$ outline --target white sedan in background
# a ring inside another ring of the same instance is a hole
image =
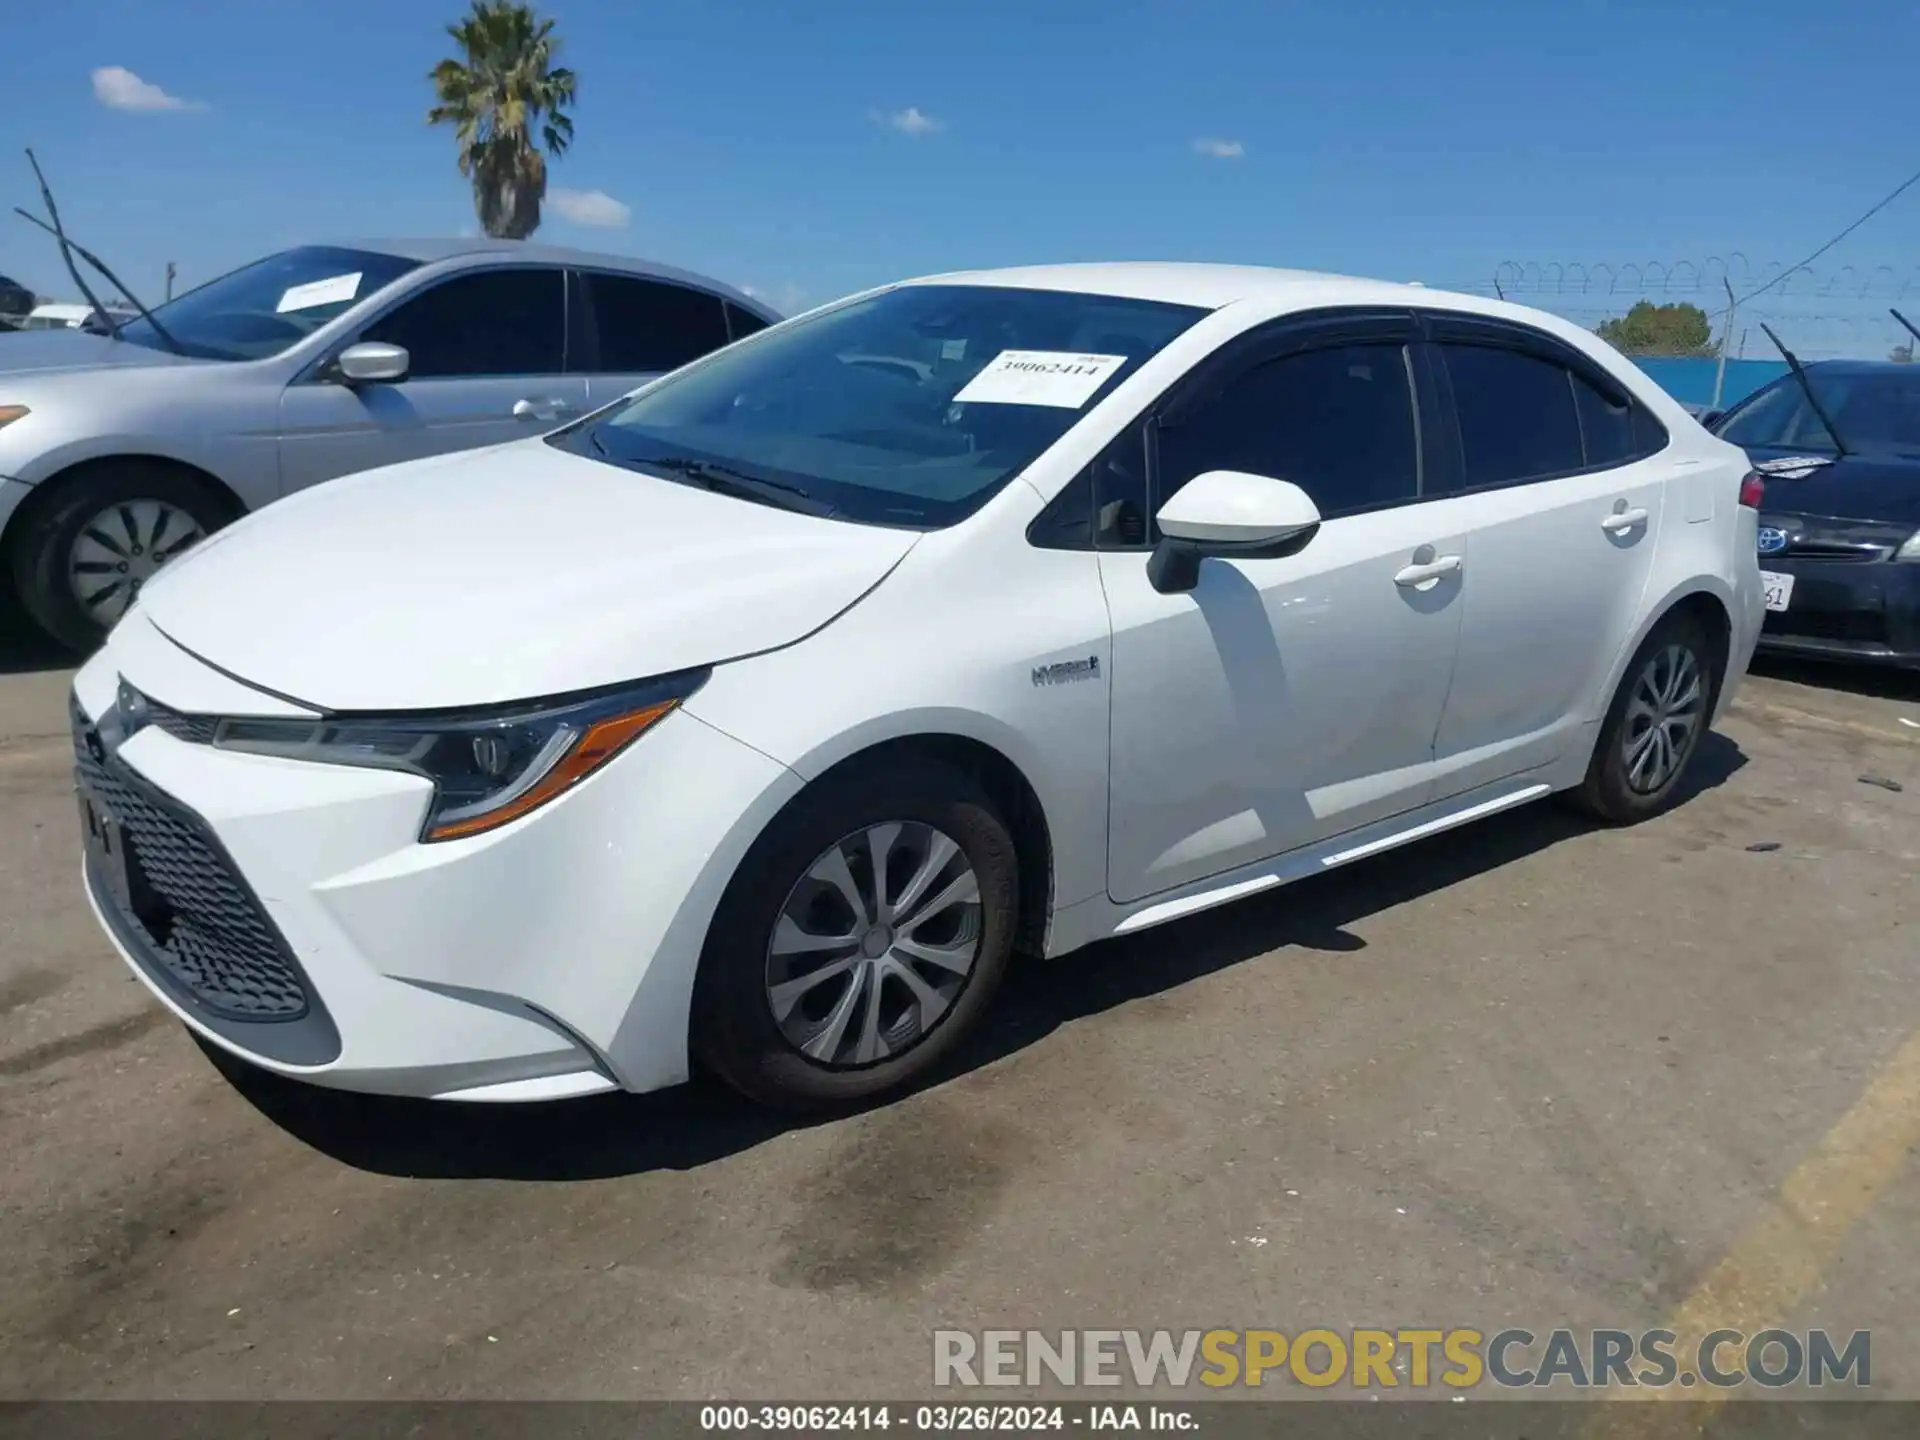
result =
[[[402,465],[317,487],[244,519],[162,573],[75,681],[74,732],[91,902],[134,972],[203,1038],[269,1070],[345,1088],[463,1099],[526,1100],[673,1085],[701,1063],[753,1097],[792,1108],[847,1102],[923,1076],[976,1026],[1015,949],[1048,958],[1249,895],[1562,790],[1613,823],[1660,811],[1749,661],[1763,610],[1754,546],[1759,484],[1743,460],[1595,337],[1547,315],[1466,295],[1295,272],[1181,265],[1084,265],[943,276],[855,296],[729,347],[545,438]]]

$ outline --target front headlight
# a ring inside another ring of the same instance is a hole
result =
[[[557,797],[599,769],[691,695],[711,672],[702,670],[539,705],[450,714],[410,716],[336,716],[317,720],[223,719],[216,724],[212,741],[216,748],[309,761],[406,771],[432,780],[435,793],[420,837],[423,843],[462,838],[503,826]]]
[[[1896,552],[1894,558],[1903,561],[1920,561],[1920,532],[1915,532]]]

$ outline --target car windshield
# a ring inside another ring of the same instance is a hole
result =
[[[614,410],[553,437],[555,443],[585,455],[762,500],[861,522],[921,528],[948,526],[971,512],[1069,430],[1090,405],[1206,313],[1199,308],[1103,296],[994,286],[908,285],[836,306],[742,342],[643,391]]]
[[[1875,371],[1835,372],[1812,366],[1806,377],[1850,450],[1920,453],[1920,368],[1904,367]],[[1835,454],[1835,443],[1795,378],[1786,376],[1761,391],[1729,415],[1719,428],[1720,437],[1742,447],[1788,448]]]
[[[416,261],[377,252],[311,245],[281,252],[219,277],[153,310],[155,317],[188,357],[219,360],[251,360],[278,354],[361,300],[418,266]],[[120,328],[121,338],[161,350],[172,348],[147,320],[135,319]]]

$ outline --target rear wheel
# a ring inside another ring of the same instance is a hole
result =
[[[1718,664],[1704,625],[1691,612],[1670,613],[1651,632],[1627,667],[1603,724],[1584,784],[1570,797],[1585,810],[1610,823],[1624,824],[1650,817],[1671,805],[1680,781],[1706,732],[1719,687]]]
[[[969,777],[944,765],[913,760],[826,782],[799,798],[754,846],[726,893],[703,955],[695,996],[695,1049],[709,1067],[750,1098],[791,1111],[859,1100],[908,1083],[934,1067],[973,1027],[1005,970],[1015,931],[1018,889],[1014,846],[1004,821]]]
[[[174,470],[135,460],[97,465],[24,530],[12,551],[15,588],[28,615],[51,636],[77,651],[92,651],[137,599],[142,588],[159,569],[234,517],[211,489]]]

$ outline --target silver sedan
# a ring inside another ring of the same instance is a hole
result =
[[[158,568],[213,530],[281,496],[347,472],[535,435],[779,319],[747,294],[695,274],[621,258],[508,241],[479,239],[304,246],[276,254],[225,275],[158,308],[150,319],[95,321],[84,329],[0,334],[0,587],[11,586],[27,613],[54,638],[90,650]]]

